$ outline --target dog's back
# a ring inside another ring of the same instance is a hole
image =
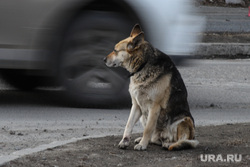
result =
[[[168,118],[170,118],[172,123],[177,120],[186,117],[190,117],[194,122],[192,115],[191,115],[187,99],[188,95],[186,87],[182,78],[178,70],[170,58],[170,57],[158,50],[157,51],[157,52],[159,56],[158,62],[162,62],[164,67],[164,70],[165,74],[170,73],[172,74],[171,83],[170,81],[171,87],[171,91],[167,107],[168,114]]]
[[[196,140],[194,140],[195,136],[194,135],[195,131],[194,129],[195,125],[194,124],[194,120],[190,112],[190,111],[187,99],[188,95],[186,87],[180,74],[178,70],[170,58],[170,57],[158,50],[156,51],[157,55],[153,56],[155,60],[153,62],[157,65],[161,65],[164,70],[164,75],[171,73],[171,79],[170,83],[171,87],[171,91],[168,102],[167,101],[167,106],[166,110],[161,111],[164,113],[158,118],[157,127],[161,129],[162,128],[168,129],[168,134],[171,130],[176,132],[176,137],[174,134],[172,142],[167,139],[167,146],[168,150],[177,150],[190,148],[194,148],[200,143]],[[164,147],[164,142],[162,143],[163,147]],[[164,136],[163,132],[161,135]],[[167,138],[170,136],[166,137]],[[163,140],[165,139],[160,139]]]
[[[149,84],[153,84],[157,82],[163,77],[167,75],[171,76],[170,83],[171,91],[166,105],[167,107],[168,118],[171,119],[171,123],[172,123],[177,120],[183,118],[187,116],[191,118],[194,121],[189,109],[189,107],[187,99],[188,94],[187,93],[186,87],[180,74],[178,70],[173,62],[169,56],[155,48],[149,43],[145,43],[144,48],[145,53],[144,51],[143,59],[146,59],[146,63],[145,68],[151,68],[151,70],[158,69],[156,73],[157,77],[156,76],[152,82],[152,77],[152,76],[146,74],[150,73],[149,70],[145,69],[132,79],[136,81],[142,77],[143,77],[143,73],[145,73],[144,82],[147,82],[147,78],[151,80]]]

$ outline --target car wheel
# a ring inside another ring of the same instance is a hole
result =
[[[1,72],[1,78],[5,81],[11,86],[18,89],[28,91],[35,89],[36,87],[40,85],[41,81],[39,78],[40,77],[31,76],[27,75],[25,70],[5,70]]]
[[[109,54],[113,49],[116,42],[127,36],[132,26],[124,17],[116,13],[108,12],[89,11],[82,14],[73,21],[66,33],[63,42],[60,63],[60,75],[61,81],[71,99],[78,104],[86,105],[87,104],[98,106],[99,105],[110,105],[126,103],[129,101],[128,90],[128,74],[124,69],[116,68],[108,68],[103,61],[103,58]]]

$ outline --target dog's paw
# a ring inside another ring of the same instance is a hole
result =
[[[162,146],[164,149],[168,150],[170,145],[172,144],[170,143],[163,143]]]
[[[144,146],[140,144],[136,144],[138,145],[135,145],[134,150],[136,150],[141,151],[146,150],[147,146]]]
[[[142,138],[143,137],[138,137],[138,138],[134,140],[134,143],[139,144],[137,143],[141,143],[140,142]]]
[[[130,140],[130,138],[126,137],[124,137],[120,142],[118,146],[120,149],[125,149],[129,146]]]

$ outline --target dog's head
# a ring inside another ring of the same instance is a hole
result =
[[[135,52],[139,49],[141,45],[144,41],[144,34],[141,29],[141,28],[137,23],[133,28],[129,37],[121,41],[117,44],[115,46],[113,51],[106,57],[104,59],[105,62],[108,67],[116,67],[120,66],[126,68],[126,63],[128,63],[129,59],[134,55],[133,52]]]

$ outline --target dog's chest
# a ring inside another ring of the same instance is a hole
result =
[[[136,101],[139,105],[139,106],[143,106],[143,104],[147,104],[150,100],[151,102],[151,97],[149,95],[150,90],[151,92],[150,88],[146,87],[146,85],[142,84],[137,84],[131,83],[130,86],[130,93],[131,95]]]
[[[137,104],[141,107],[142,110],[147,110],[151,105],[156,103],[160,105],[161,105],[164,109],[166,104],[167,106],[167,101],[168,101],[171,89],[170,87],[170,83],[171,75],[166,75],[160,79],[156,81],[146,82],[139,82],[141,83],[136,82],[136,80],[131,79],[130,84],[129,91],[132,98],[136,100]]]
[[[149,104],[147,103],[153,99],[152,94],[154,90],[152,89],[154,88],[156,83],[154,80],[155,80],[155,76],[153,76],[153,75],[149,77],[144,73],[143,73],[139,76],[141,77],[136,76],[132,77],[130,81],[130,85],[129,90],[131,96],[136,100],[139,105],[139,106],[143,106],[143,104]]]

